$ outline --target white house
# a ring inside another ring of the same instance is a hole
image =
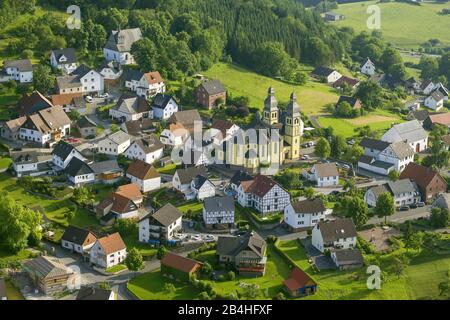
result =
[[[117,156],[123,153],[127,150],[131,143],[131,136],[124,132],[120,130],[108,136],[98,142],[98,152],[104,154]]]
[[[153,102],[151,106],[153,113],[153,118],[156,119],[163,119],[165,120],[169,118],[176,112],[178,112],[179,108],[177,103],[176,102],[171,96],[159,93],[154,97],[154,98]]]
[[[239,126],[229,121],[220,119],[215,119],[212,124],[211,128],[209,129],[210,131],[210,137],[212,137],[215,145],[220,145],[224,142],[230,139],[240,130]]]
[[[413,120],[398,124],[395,125],[384,134],[381,138],[381,140],[387,142],[392,143],[400,141],[403,141],[409,144],[416,153],[421,152],[427,149],[428,143],[428,133],[424,130],[422,126],[418,120]]]
[[[152,72],[148,72],[143,74],[139,81],[138,85],[136,89],[136,95],[147,98],[152,97],[159,93],[161,94],[166,91],[166,86],[162,77],[158,71],[154,71]]]
[[[142,34],[140,28],[133,28],[135,29],[113,30],[111,33],[105,46],[103,50],[105,59],[107,61],[114,61],[122,65],[135,64],[135,60],[131,53],[132,44],[141,39],[142,39]]]
[[[367,58],[364,63],[361,64],[361,73],[365,74],[366,75],[371,76],[375,74],[375,66],[373,62],[368,58]]]
[[[312,200],[305,200],[293,202],[286,206],[284,210],[284,222],[288,227],[291,231],[296,232],[309,229],[313,227],[320,221],[325,220],[327,215],[331,214],[331,210],[327,210],[323,203],[322,199],[318,198]]]
[[[241,182],[237,190],[237,198],[240,205],[244,207],[251,207],[265,215],[272,212],[281,212],[290,202],[290,194],[272,179],[264,175],[258,174],[252,180],[242,181]]]
[[[440,82],[435,86],[435,90],[439,91],[444,97],[444,101],[448,101],[449,99],[449,90]]]
[[[9,78],[13,80],[17,81],[21,83],[29,83],[33,82],[33,67],[29,59],[24,59],[20,60],[12,60],[4,61],[4,71]]]
[[[109,116],[113,119],[115,119],[121,122],[133,121],[138,120],[142,118],[151,118],[151,110],[150,105],[146,99],[142,97],[136,96],[127,96],[125,95],[120,98],[115,106],[109,109]]]
[[[71,76],[76,76],[76,81],[79,82],[82,88],[82,94],[99,93],[104,93],[104,79],[102,75],[96,70],[89,67],[83,64],[76,69],[71,73]]]
[[[424,104],[427,108],[438,111],[440,109],[444,106],[444,100],[445,96],[439,90],[435,90],[425,99]]]
[[[357,235],[356,228],[351,218],[345,218],[343,219],[338,219],[330,221],[321,221],[316,224],[312,231],[312,245],[322,253],[326,250],[355,248]]]
[[[320,66],[315,68],[311,74],[314,77],[320,80],[325,79],[327,83],[333,83],[335,82],[343,76],[336,70],[326,67],[322,67]]]
[[[194,197],[201,201],[209,197],[211,197],[215,196],[215,186],[209,179],[202,175],[198,175],[192,179],[191,184],[191,188]],[[186,196],[188,196],[190,200],[189,194]]]
[[[34,151],[13,151],[9,153],[13,163],[13,169],[17,177],[28,176],[33,176],[48,175],[53,173],[53,169],[51,167],[51,155],[41,155]]]
[[[120,78],[123,72],[119,64],[113,61],[109,61],[100,69],[100,73],[104,78],[104,80],[116,80]]]
[[[174,189],[182,193],[189,193],[191,192],[190,188],[192,180],[198,175],[207,176],[206,167],[189,167],[184,169],[177,169],[174,174],[172,180],[172,185]]]
[[[436,85],[430,80],[426,80],[422,82],[421,86],[421,90],[424,95],[428,95],[435,89]]]
[[[377,186],[369,188],[366,192],[364,196],[365,201],[369,207],[375,207],[378,197],[382,194],[388,192],[393,196],[396,207],[405,206],[416,203],[421,201],[421,195],[419,190],[417,184],[409,179],[403,179],[396,181],[390,181],[384,184]]]
[[[177,123],[173,124],[169,124],[168,128],[165,129],[161,132],[160,137],[160,141],[165,145],[167,145],[173,147],[179,147],[183,145],[188,137],[190,136],[190,132],[180,123]]]
[[[210,197],[205,199],[203,205],[203,220],[206,227],[215,229],[218,228],[231,228],[234,224],[235,209],[234,198],[229,196],[224,197]]]
[[[138,159],[143,161],[149,164],[151,164],[158,160],[162,158],[163,154],[164,146],[157,138],[156,136],[152,135],[150,137],[136,140],[131,144],[125,152],[125,156],[130,159]]]
[[[83,156],[75,147],[68,143],[64,141],[59,141],[55,146],[52,152],[52,160],[53,164],[62,169],[65,169],[74,157],[75,157],[83,161],[87,160]]]
[[[415,153],[411,146],[405,142],[401,141],[391,143],[379,140],[368,138],[363,138],[360,144],[360,146],[364,148],[364,154],[358,161],[358,167],[362,169],[384,175],[388,175],[393,170],[398,171],[400,174],[409,163],[414,161],[414,155]]]
[[[88,164],[74,156],[64,171],[66,176],[73,185],[77,187],[87,184],[94,183],[95,181],[95,174]]]
[[[161,176],[152,165],[144,162],[140,160],[136,160],[136,161],[130,164],[126,173],[126,178],[130,179],[131,183],[138,185],[142,193],[144,193],[159,189],[161,185]]]
[[[65,249],[67,249],[77,253],[82,254],[88,253],[89,250],[93,247],[97,240],[96,236],[88,230],[83,229],[73,226],[69,226],[65,231],[61,239],[61,246]]]
[[[66,48],[64,49],[56,50],[52,50],[50,56],[50,63],[53,68],[61,70],[66,74],[70,74],[78,67],[76,53],[75,49],[71,48]]]
[[[320,187],[335,186],[339,184],[339,173],[337,167],[335,163],[318,163],[313,166],[309,171],[304,171],[302,174],[305,178],[311,181],[315,181],[317,186]]]
[[[153,241],[160,242],[164,242],[173,239],[175,234],[182,228],[182,215],[180,211],[170,203],[168,203],[153,214],[149,213],[139,220],[139,241],[146,243]]]
[[[127,250],[126,246],[118,232],[115,233],[101,238],[99,238],[96,242],[90,251],[90,263],[99,267],[104,268],[110,268],[118,264],[123,263],[126,258],[127,254]]]

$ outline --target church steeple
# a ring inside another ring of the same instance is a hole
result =
[[[270,124],[274,124],[278,123],[279,114],[278,103],[275,97],[275,92],[273,88],[269,87],[268,91],[268,95],[264,102],[264,109],[263,118],[266,123]]]
[[[300,107],[298,103],[297,102],[297,97],[295,93],[293,91],[290,96],[290,101],[287,107],[286,111],[289,116],[294,117],[299,116],[300,114]]]
[[[289,152],[287,156],[288,159],[298,159],[300,155],[300,144],[301,136],[303,135],[304,125],[303,121],[301,120],[300,107],[297,101],[296,93],[292,92],[290,96],[290,101],[287,106],[285,115],[284,120],[284,128],[285,133],[284,138],[287,143],[290,147]]]

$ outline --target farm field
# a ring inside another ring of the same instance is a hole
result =
[[[377,1],[367,1],[347,4],[340,4],[338,9],[332,11],[345,15],[345,19],[341,21],[336,22],[336,26],[348,26],[353,28],[357,31],[371,31],[367,29],[366,21],[369,16],[366,11],[368,6],[376,4],[381,8],[381,29],[382,35],[386,40],[398,47],[409,49],[417,48],[423,43],[432,38],[439,39],[444,47],[450,45],[450,20],[448,16],[438,14],[442,9],[448,7],[447,3],[442,4],[430,3],[422,3],[421,6],[395,2],[389,3],[377,3]]]
[[[444,255],[440,256],[435,254],[422,253],[412,259],[410,265],[406,268],[404,273],[399,279],[395,276],[389,276],[382,284],[380,290],[367,290],[366,283],[367,276],[364,268],[356,271],[329,271],[316,273],[309,264],[303,248],[298,244],[297,240],[279,242],[279,247],[284,252],[301,268],[311,276],[318,284],[318,292],[313,296],[309,296],[304,299],[376,299],[387,300],[391,299],[402,300],[430,298],[437,297],[439,293],[438,284],[448,278],[447,274],[450,266],[450,255]]]

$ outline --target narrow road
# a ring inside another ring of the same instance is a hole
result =
[[[431,209],[431,206],[424,206],[424,207],[413,209],[408,210],[410,211],[398,211],[391,216],[387,217],[387,221],[401,223],[410,220],[414,220],[420,218],[425,218],[429,217]],[[368,220],[367,224],[376,224],[384,222],[384,218],[373,217]]]

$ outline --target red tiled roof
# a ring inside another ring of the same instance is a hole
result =
[[[411,162],[407,166],[400,175],[400,179],[405,179],[409,178],[415,182],[421,187],[426,188],[437,175],[441,179],[443,179],[437,172],[427,167]]]
[[[201,266],[201,263],[196,261],[192,259],[186,258],[171,252],[167,252],[161,261],[161,265],[164,265],[177,270],[187,273],[189,273]]]
[[[244,191],[248,193],[252,193],[258,196],[259,197],[263,197],[276,185],[278,185],[275,181],[268,177],[264,175],[259,174],[255,176],[253,180],[245,181],[241,182],[241,185]]]
[[[53,105],[58,106],[56,105],[63,106],[69,104],[73,101],[73,99],[78,97],[82,97],[82,93],[74,93],[70,94],[64,94],[52,95],[52,101]]]
[[[118,232],[115,233],[101,238],[98,241],[103,250],[105,254],[109,254],[114,253],[121,250],[126,249],[126,246]]]
[[[287,279],[282,283],[291,291],[295,291],[306,286],[316,285],[316,284],[304,271],[297,267],[295,267],[292,271],[290,276],[291,277]]]
[[[144,75],[146,79],[149,84],[153,84],[163,82],[163,80],[159,72],[157,71],[153,71],[155,72],[149,72],[144,74]]]
[[[127,171],[127,174],[129,174],[141,180],[145,180],[149,179],[158,178],[160,175],[152,165],[145,162],[141,160],[136,160],[135,162],[131,163]]]
[[[434,124],[439,124],[446,125],[446,126],[450,125],[450,113],[441,113],[437,114],[430,114],[429,117],[433,125]]]
[[[134,201],[141,201],[143,197],[138,186],[136,184],[130,183],[130,184],[119,186],[116,192],[115,193]]]

